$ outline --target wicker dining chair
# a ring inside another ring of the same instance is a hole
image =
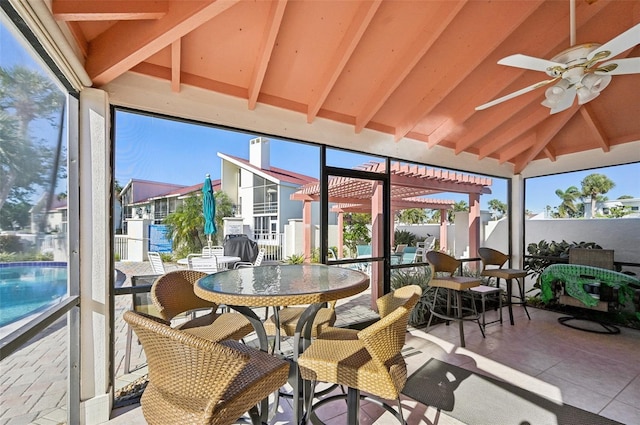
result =
[[[311,381],[311,393],[306,401],[306,420],[314,416],[313,410],[337,399],[347,399],[348,413],[349,424],[359,424],[359,401],[368,397],[361,394],[361,391],[386,400],[397,399],[398,412],[386,403],[376,400],[388,411],[395,415],[401,423],[405,425],[399,395],[407,379],[406,363],[401,353],[405,341],[409,314],[418,301],[422,292],[418,285],[410,285],[398,289],[378,299],[377,303],[382,319],[362,330],[343,334],[350,339],[327,339],[324,333],[309,346],[300,356],[298,362],[303,379]],[[343,394],[328,396],[312,405],[316,382],[334,383],[348,387],[347,394]],[[350,338],[355,335],[355,339]]]
[[[142,413],[149,424],[232,424],[246,412],[250,414],[253,424],[261,424],[266,418],[266,412],[258,412],[257,404],[279,389],[287,381],[289,370],[288,362],[235,341],[229,340],[217,343],[170,327],[158,319],[130,311],[124,313],[124,319],[134,330],[141,342],[148,362],[148,374],[149,382],[141,398]]]
[[[180,324],[178,328],[188,333],[202,337],[212,341],[219,341],[227,339],[240,340],[254,330],[248,319],[239,313],[216,313],[218,305],[194,295],[193,287],[197,280],[207,275],[207,273],[194,270],[177,270],[165,274],[156,279],[151,289],[152,302],[157,307],[162,318],[168,321],[181,314],[189,311],[211,309],[210,313],[197,317]]]

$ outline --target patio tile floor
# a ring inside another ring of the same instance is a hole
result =
[[[579,331],[560,325],[557,321],[559,314],[544,310],[529,308],[533,320],[528,321],[521,307],[515,307],[515,325],[491,325],[486,328],[487,337],[483,339],[477,326],[472,323],[465,324],[466,348],[459,347],[458,326],[437,325],[428,330],[410,328],[405,351],[410,374],[430,359],[435,358],[506,381],[537,393],[555,397],[566,403],[627,424],[640,423],[640,364],[637,359],[640,342],[640,331],[623,328],[620,335],[602,335]],[[66,356],[65,347],[66,329],[63,320],[44,332],[47,336],[34,341],[1,363],[0,388],[1,399],[0,424],[60,424],[66,421]],[[429,424],[457,425],[461,422],[433,409],[403,397],[404,415],[409,425]],[[375,315],[368,307],[368,296],[356,296],[337,306],[338,324],[371,320]],[[116,388],[120,388],[146,372],[143,367],[130,374],[122,373],[127,328],[122,321],[116,320],[115,365],[117,379]],[[138,404],[114,410],[109,424],[145,424]],[[373,404],[364,404],[362,417],[363,423],[388,424],[397,423],[393,417]],[[121,283],[128,286],[131,274],[149,274],[148,263],[119,263],[118,267],[125,278]],[[285,399],[272,424],[292,424],[290,402]],[[118,320],[131,306],[129,296],[116,297],[115,316]],[[144,354],[140,346],[134,342],[132,353],[132,366],[144,364]],[[333,409],[328,424],[345,423],[344,411]],[[488,320],[498,313],[489,311]]]
[[[433,357],[478,373],[497,378],[530,391],[626,424],[640,424],[640,410],[636,402],[640,399],[640,366],[636,360],[640,341],[640,331],[624,328],[620,335],[602,335],[579,331],[561,325],[556,321],[560,314],[533,308],[529,310],[533,320],[529,321],[521,308],[514,308],[515,327],[508,324],[487,326],[487,337],[483,339],[477,326],[472,323],[465,324],[466,348],[459,347],[458,326],[435,325],[428,332],[423,328],[411,328],[407,337],[405,354],[410,374]],[[463,423],[431,407],[423,405],[403,396],[402,401],[405,419],[409,425],[459,425]],[[384,425],[398,423],[393,416],[371,403],[362,405],[361,423]],[[109,424],[145,424],[140,408],[130,408],[126,411],[114,411]],[[321,416],[329,425],[346,424],[346,408],[340,402],[319,413],[330,416]],[[278,415],[270,422],[274,424],[292,424],[290,405],[285,399]]]

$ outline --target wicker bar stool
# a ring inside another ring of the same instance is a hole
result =
[[[524,270],[518,269],[506,269],[501,267],[510,259],[510,256],[499,251],[486,247],[478,248],[478,254],[482,260],[483,269],[480,276],[495,277],[497,287],[500,287],[499,279],[505,279],[507,286],[507,303],[510,319],[510,324],[514,326],[513,312],[512,305],[517,304],[522,305],[529,320],[531,320],[526,304],[524,280],[528,273]],[[518,295],[515,296],[520,300],[513,303],[513,293],[512,286],[514,278],[518,284]],[[486,266],[494,266],[497,268],[489,268]]]
[[[207,273],[195,270],[176,270],[160,276],[153,284],[151,290],[152,303],[157,307],[162,318],[168,321],[185,312],[194,310],[211,309],[210,313],[190,320],[181,324],[177,328],[194,335],[213,341],[220,341],[228,339],[239,340],[252,332],[254,328],[247,318],[237,313],[215,313],[219,305],[196,296],[193,290],[193,286],[197,280],[207,275]]]
[[[399,395],[407,379],[406,363],[401,353],[405,340],[409,314],[420,298],[421,290],[418,285],[410,285],[389,293],[377,300],[382,318],[377,322],[360,331],[347,332],[342,335],[349,339],[327,339],[324,332],[299,356],[298,363],[303,379],[311,381],[311,393],[305,396],[307,405],[305,419],[320,422],[313,410],[337,399],[346,399],[348,408],[348,423],[354,425],[359,424],[360,399],[366,398],[378,404],[395,415],[402,424],[406,423],[403,418]],[[313,404],[315,385],[319,382],[338,384],[348,387],[347,394],[340,394],[326,397]],[[385,399],[397,399],[398,411],[380,400],[363,395],[360,391]]]
[[[481,285],[481,279],[462,276],[454,276],[454,274],[461,266],[462,262],[453,257],[438,251],[428,251],[426,255],[427,260],[430,265],[432,277],[428,285],[436,288],[433,301],[430,310],[431,315],[427,327],[427,332],[434,316],[438,317],[447,321],[458,321],[459,327],[460,343],[461,347],[465,347],[464,330],[464,321],[469,320],[477,322],[484,338],[484,329],[479,319],[480,317],[475,308],[475,300],[472,300],[472,309],[463,307],[462,302],[462,297],[463,293],[470,289]],[[447,291],[447,297],[446,312],[443,312],[442,307],[438,303],[438,293],[441,288]],[[455,300],[456,314],[452,315],[451,311],[452,303],[451,304],[452,295],[455,295]],[[464,316],[465,310],[472,314]]]
[[[258,411],[257,404],[284,385],[289,374],[289,363],[283,360],[235,341],[225,341],[217,343],[170,327],[161,319],[129,311],[124,313],[124,319],[134,330],[141,342],[149,365],[149,382],[141,398],[142,413],[149,424],[231,424],[248,411],[253,424],[260,424],[266,421],[266,411]]]

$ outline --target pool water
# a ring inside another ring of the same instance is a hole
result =
[[[15,263],[11,264],[3,264],[0,268],[0,327],[7,325],[44,309],[64,297],[67,292],[67,269],[65,263],[30,263],[26,264]]]

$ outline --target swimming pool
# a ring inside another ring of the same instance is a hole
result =
[[[63,262],[23,262],[19,263],[8,263],[0,264],[0,327],[7,325],[44,309],[66,295],[67,291],[67,264]]]

